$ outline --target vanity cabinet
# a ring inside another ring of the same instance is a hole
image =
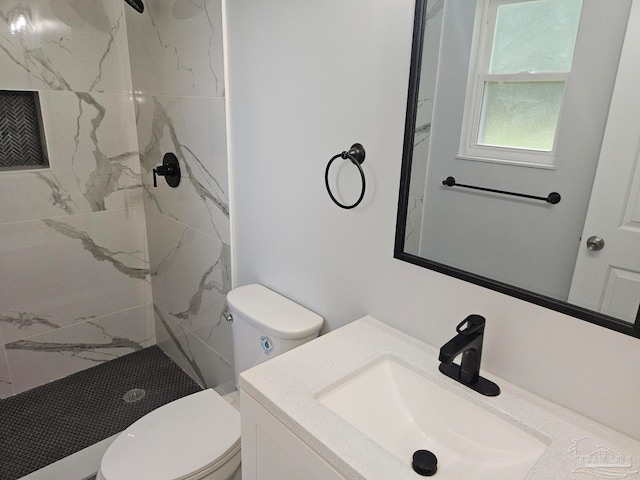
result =
[[[241,399],[242,428],[241,432],[242,444],[242,480],[273,480],[294,479],[317,480],[346,480],[300,439],[270,413],[252,397],[244,391],[240,389]]]

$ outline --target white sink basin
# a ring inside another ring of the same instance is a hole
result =
[[[431,450],[438,459],[438,468],[434,478],[441,480],[457,480],[471,478],[475,480],[522,480],[547,448],[545,444],[521,429],[411,370],[390,359],[384,359],[318,398],[320,402],[406,464],[411,465],[413,452],[420,449]]]

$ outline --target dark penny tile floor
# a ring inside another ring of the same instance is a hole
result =
[[[12,397],[0,400],[0,480],[15,480],[118,433],[149,412],[169,402],[201,390],[199,386],[156,346],[153,346],[99,365]],[[124,400],[125,394],[134,389],[144,390],[145,394],[138,400],[130,403]]]

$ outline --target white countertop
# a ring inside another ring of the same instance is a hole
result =
[[[632,467],[615,469],[619,473],[640,479],[640,460],[640,442],[583,417],[567,409],[547,401],[484,371],[480,374],[500,385],[502,393],[497,397],[485,397],[439,373],[438,369],[437,350],[371,317],[367,316],[304,345],[242,373],[238,385],[267,409],[282,423],[314,450],[342,475],[351,480],[421,479],[411,468],[332,412],[316,399],[334,385],[353,376],[384,356],[394,358],[441,386],[480,406],[530,433],[549,446],[525,479],[532,480],[574,479],[578,480],[598,478],[586,472],[572,472],[579,464],[579,458],[568,451],[574,441],[586,436],[591,437],[598,446],[626,457],[632,457]]]

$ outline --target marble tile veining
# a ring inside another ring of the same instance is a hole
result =
[[[230,236],[222,27],[222,3],[218,0],[176,0],[171,2],[145,1],[146,11],[141,15],[129,8],[125,9],[133,88],[135,95],[135,115],[140,156],[143,199],[146,213],[151,275],[158,344],[200,384],[215,387],[233,379],[231,361],[233,357],[230,326],[221,316],[226,294],[231,286],[230,261]],[[178,188],[170,188],[162,178],[158,178],[158,186],[154,188],[152,171],[168,152],[174,153],[180,163],[182,178]]]
[[[124,2],[105,0],[80,1],[62,0],[5,0],[0,5],[0,63],[3,73],[0,79],[0,89],[65,90],[80,92],[107,92],[126,93],[131,91],[130,69],[127,52],[127,41],[124,14]],[[23,28],[15,29],[20,16],[25,19]]]
[[[131,252],[113,251],[100,245],[86,232],[66,223],[52,219],[43,219],[42,222],[52,229],[72,240],[78,240],[82,245],[83,249],[89,252],[96,261],[109,263],[119,272],[128,277],[135,279],[146,279],[149,273],[149,269],[145,266],[130,266],[118,257],[125,257],[125,260],[132,258],[146,263],[144,258],[137,253]]]
[[[50,167],[44,170],[0,173],[0,202],[13,207],[0,209],[0,223],[4,223],[133,207],[142,206],[142,193],[133,104],[129,95],[94,94],[67,92],[41,92],[40,96]]]
[[[219,239],[225,243],[229,243],[229,202],[228,197],[224,105],[224,99],[213,99],[137,96],[137,124],[143,187],[145,192],[145,206]],[[183,177],[179,188],[173,190],[160,178],[157,189],[153,187],[152,169],[162,162],[163,155],[168,152],[174,152],[179,160]]]
[[[155,306],[154,308],[157,343],[169,357],[184,369],[190,376],[204,387],[215,387],[233,381],[233,369],[232,365],[206,344],[196,337],[162,310]]]
[[[50,167],[30,170],[0,172],[0,227],[0,397],[14,394],[140,348],[155,341],[142,188],[125,12],[130,9],[122,0],[7,0],[0,2],[0,89],[38,91],[41,122]]]
[[[3,279],[3,287],[0,291],[0,326],[5,342],[9,343],[66,326],[151,302],[151,295],[143,209],[107,211],[99,213],[0,225],[0,272],[11,272],[11,276]]]
[[[7,355],[12,371],[14,392],[18,393],[48,382],[132,352],[140,350],[155,343],[151,303],[93,320],[88,320],[68,327],[5,344]]]
[[[215,97],[224,96],[224,80],[222,38],[222,19],[221,2],[217,0],[179,0],[172,2],[148,2],[143,16],[128,8],[126,15],[134,91],[141,93],[155,95]]]
[[[154,340],[150,309],[152,285],[157,299],[157,322],[161,327],[165,344],[204,385],[215,386],[233,379],[231,361],[233,357],[230,326],[221,317],[226,292],[230,289],[230,236],[227,176],[221,1],[213,0],[178,0],[174,2],[145,2],[145,13],[140,15],[118,0],[8,0],[0,4],[0,89],[38,90],[50,168],[0,174],[0,203],[11,208],[0,208],[0,272],[11,272],[0,288],[0,397],[21,391],[127,352]],[[179,189],[170,189],[161,180],[158,188],[152,188],[152,170],[167,152],[174,152],[180,160],[184,178]],[[149,216],[149,235],[153,260],[150,265],[147,249],[143,200]],[[136,91],[136,111],[131,92]]]
[[[149,238],[153,239],[150,246],[151,275],[154,299],[156,306],[215,351],[230,363],[233,358],[231,330],[230,324],[223,320],[222,312],[226,301],[226,293],[231,289],[230,262],[230,249],[229,245],[153,211],[147,211],[147,226]]]
[[[58,175],[68,179],[69,190],[76,186],[90,211],[106,210],[111,195],[116,194],[126,197],[110,207],[131,206],[131,194],[125,195],[130,190],[136,191],[140,185],[136,132],[133,126],[135,121],[132,98],[128,95],[119,95],[55,92],[44,92],[41,97],[45,126],[53,169]]]

